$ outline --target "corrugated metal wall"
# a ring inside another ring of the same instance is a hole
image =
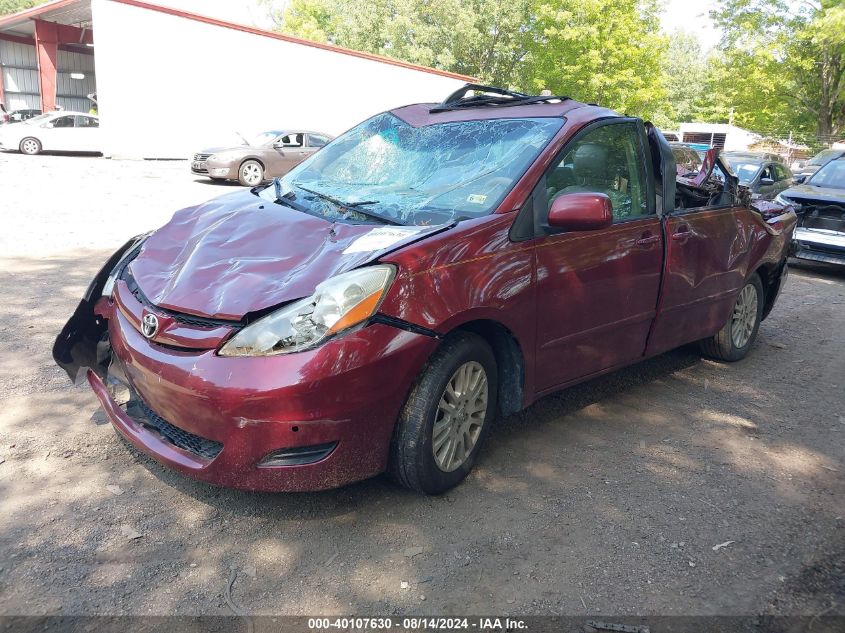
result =
[[[3,74],[3,83],[7,110],[26,109],[40,109],[40,93],[36,55],[34,46],[0,40],[0,69]]]
[[[57,104],[66,110],[87,112],[91,106],[91,102],[85,97],[96,91],[96,86],[94,70],[94,56],[85,54],[59,50],[58,55]],[[73,79],[70,74],[85,75],[82,79]]]
[[[0,65],[3,75],[3,81],[7,110],[30,108],[40,108],[40,93],[35,46],[0,40]],[[57,104],[65,110],[88,111],[91,105],[87,95],[96,91],[96,82],[94,68],[94,55],[58,50]],[[72,78],[72,74],[83,75],[83,78]]]

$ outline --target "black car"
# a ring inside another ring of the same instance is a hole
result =
[[[0,123],[5,124],[22,122],[35,117],[41,115],[43,111],[36,109],[22,109],[9,112],[3,111],[0,115]]]
[[[764,200],[772,200],[781,192],[791,187],[794,183],[792,172],[774,155],[740,152],[723,152],[723,155],[729,163],[732,170],[739,179],[740,184],[748,187],[752,194]]]
[[[782,204],[792,204],[800,219],[794,234],[795,258],[845,265],[845,155],[826,163],[805,182],[783,192],[775,200]]]

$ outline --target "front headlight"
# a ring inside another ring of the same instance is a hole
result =
[[[794,204],[789,200],[785,198],[780,194],[779,194],[774,198],[774,202],[783,206],[789,206]]]
[[[335,334],[359,324],[374,315],[395,276],[395,267],[391,265],[375,265],[338,275],[318,285],[312,296],[285,306],[244,328],[224,344],[217,353],[222,356],[269,356],[300,351],[314,347]]]

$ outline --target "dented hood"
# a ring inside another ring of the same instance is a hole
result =
[[[169,223],[151,235],[130,267],[137,285],[153,304],[173,311],[220,319],[241,319],[244,315],[312,294],[317,284],[337,274],[357,267],[424,236],[445,230],[448,226],[412,227],[337,223],[264,200],[247,191],[216,199],[202,205],[177,212]]]

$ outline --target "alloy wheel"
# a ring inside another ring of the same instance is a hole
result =
[[[33,139],[27,139],[23,141],[21,149],[28,154],[36,154],[39,149],[37,141]]]
[[[260,167],[256,164],[252,163],[248,163],[242,167],[242,174],[243,180],[251,186],[255,186],[261,183],[263,175]]]
[[[453,472],[466,462],[479,439],[488,408],[488,377],[482,365],[474,361],[469,361],[458,367],[448,382],[439,402],[432,431],[432,451],[438,467],[442,472]]]
[[[734,346],[738,348],[742,348],[747,344],[751,337],[756,324],[758,307],[758,300],[757,291],[754,285],[748,283],[740,293],[737,299],[732,316],[731,331],[731,336]]]

